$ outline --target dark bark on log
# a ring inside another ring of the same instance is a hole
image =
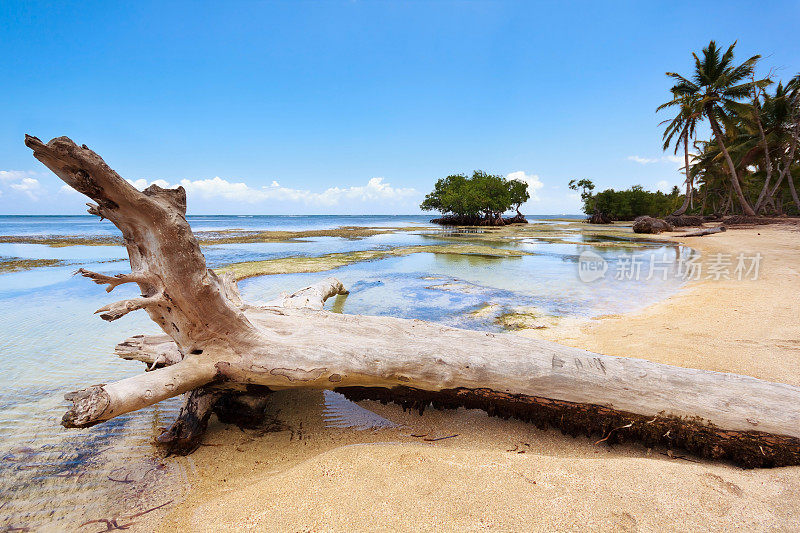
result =
[[[197,449],[200,445],[213,409],[217,402],[225,393],[220,390],[216,390],[211,387],[202,387],[185,394],[184,404],[177,418],[169,428],[165,430],[157,437],[157,441],[166,447],[167,455],[188,455]]]
[[[261,426],[265,419],[268,396],[271,392],[269,388],[257,386],[246,386],[241,390],[230,390],[223,384],[202,387],[185,394],[184,403],[176,419],[171,426],[162,432],[156,439],[165,449],[167,455],[189,455],[201,445],[211,414],[215,414],[221,423],[234,424],[243,429],[253,429]]]
[[[270,388],[250,385],[245,392],[229,393],[222,397],[215,406],[214,411],[220,421],[227,424],[234,424],[243,429],[254,429],[260,427],[264,421],[268,402],[268,396],[271,392]]]

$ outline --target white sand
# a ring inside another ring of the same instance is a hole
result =
[[[598,439],[572,438],[516,421],[491,418],[481,411],[428,411],[422,416],[372,402],[361,404],[404,427],[374,431],[328,428],[323,424],[321,392],[276,392],[272,409],[294,430],[259,435],[213,424],[204,446],[184,462],[190,485],[184,501],[164,515],[152,515],[135,527],[150,529],[157,521],[161,531],[205,531],[278,530],[282,531],[417,530],[581,531],[796,530],[800,527],[800,467],[746,471],[721,463],[673,458],[637,445],[613,447],[593,443]],[[632,315],[607,317],[575,326],[523,332],[611,355],[641,357],[665,363],[753,375],[760,378],[800,385],[800,246],[800,234],[795,227],[769,227],[741,230],[691,240],[691,246],[705,253],[761,252],[765,257],[759,281],[697,281],[667,300]],[[426,437],[459,436],[433,442],[422,441]]]

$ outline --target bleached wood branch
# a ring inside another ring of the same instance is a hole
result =
[[[301,387],[338,389],[353,397],[398,401],[407,406],[479,407],[502,416],[516,416],[543,425],[554,425],[566,431],[609,434],[606,440],[637,439],[647,443],[684,447],[706,456],[726,458],[744,466],[800,464],[800,388],[743,376],[669,366],[638,359],[605,356],[544,341],[503,334],[459,330],[417,320],[337,314],[321,311],[325,298],[345,292],[341,283],[331,278],[259,308],[242,302],[232,277],[221,278],[206,268],[205,260],[185,218],[184,189],[165,190],[153,185],[140,193],[105,164],[98,155],[62,136],[45,144],[33,137],[25,138],[35,156],[71,186],[97,202],[89,211],[109,219],[121,230],[143,297],[107,306],[109,319],[142,307],[174,343],[151,337],[129,340],[117,347],[118,353],[162,368],[114,383],[92,387],[67,396],[74,403],[62,422],[69,427],[85,427],[185,392],[252,383],[272,389]],[[208,413],[208,405],[190,408],[201,394],[188,395],[186,414]]]

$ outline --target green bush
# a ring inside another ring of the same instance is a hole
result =
[[[469,177],[463,174],[451,175],[437,181],[434,190],[426,196],[420,206],[423,210],[438,211],[443,214],[464,217],[481,217],[487,219],[496,218],[512,208],[519,210],[520,205],[529,199],[528,187],[526,183],[516,180],[508,180],[498,175],[493,175],[477,170]]]

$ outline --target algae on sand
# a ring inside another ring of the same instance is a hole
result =
[[[459,255],[501,258],[519,257],[530,254],[522,251],[496,248],[482,245],[451,245],[424,245],[392,248],[379,250],[370,250],[328,254],[315,257],[292,257],[235,263],[215,270],[219,273],[232,272],[237,280],[261,275],[320,272],[342,267],[350,264],[418,253],[452,254]]]
[[[0,273],[18,272],[40,267],[55,266],[63,265],[63,261],[55,259],[32,259],[8,258],[0,257]]]
[[[500,313],[493,321],[507,331],[517,331],[529,329],[546,329],[554,326],[559,322],[559,317],[545,314],[540,309],[533,307],[520,307]]]

